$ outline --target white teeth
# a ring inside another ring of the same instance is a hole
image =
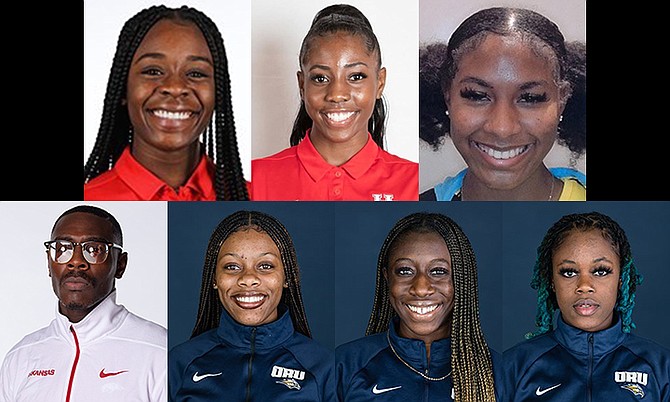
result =
[[[336,113],[328,113],[326,114],[327,118],[336,122],[340,122],[345,120],[349,118],[354,115],[354,112],[340,112]]]
[[[259,302],[264,299],[264,296],[239,296],[235,298],[238,302],[245,303],[255,303]]]
[[[412,311],[415,313],[422,315],[429,313],[435,310],[440,305],[425,306],[421,307],[417,306],[413,306],[408,304],[406,306]]]
[[[495,159],[502,160],[506,160],[517,156],[526,151],[529,147],[528,145],[516,148],[510,150],[502,151],[496,150],[479,143],[476,143],[477,147],[491,157]]]
[[[154,109],[153,114],[160,118],[176,120],[183,120],[187,119],[191,116],[191,112],[172,112],[164,110],[155,110]]]

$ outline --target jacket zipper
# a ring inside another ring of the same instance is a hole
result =
[[[252,367],[255,350],[255,346],[256,328],[254,327],[251,333],[251,352],[249,357],[248,368],[248,378],[246,388],[246,397],[245,402],[251,402],[251,393]]]
[[[66,402],[69,402],[75,373],[77,366],[80,354],[78,339],[74,328],[70,325],[70,330],[74,338],[76,348],[76,352],[74,360],[72,367],[67,390]]]
[[[587,382],[587,400],[590,402],[592,401],[592,382],[593,362],[594,342],[593,338],[593,334],[589,334],[588,338],[589,356],[589,368]]]

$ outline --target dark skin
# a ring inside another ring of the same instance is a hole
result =
[[[398,332],[401,337],[420,340],[425,343],[428,361],[430,361],[430,349],[433,342],[450,336],[454,298],[454,287],[450,253],[443,238],[437,232],[408,232],[397,238],[389,255],[388,269],[384,271],[388,282],[391,304],[400,318]]]
[[[213,59],[203,34],[195,24],[181,21],[161,20],[152,27],[142,41],[132,60],[128,78],[126,104],[134,132],[131,152],[137,161],[170,186],[176,190],[188,181],[200,160],[201,152],[199,137],[205,130],[211,120],[215,102],[214,68]]]
[[[59,300],[59,312],[64,315],[73,323],[79,322],[83,319],[104,299],[115,289],[115,280],[121,278],[125,272],[128,254],[115,248],[111,249],[106,260],[100,264],[91,264],[84,258],[81,246],[76,245],[71,260],[63,264],[52,261],[47,250],[47,262],[54,292]],[[119,243],[115,238],[112,224],[106,220],[93,214],[82,212],[75,212],[62,217],[56,224],[51,235],[51,240],[68,240],[74,242],[80,242],[93,240]]]

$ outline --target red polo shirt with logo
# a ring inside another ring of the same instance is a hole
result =
[[[124,150],[112,169],[99,175],[84,185],[84,200],[109,200],[142,201],[211,201],[216,200],[216,192],[214,186],[214,176],[215,166],[207,156],[203,155],[194,172],[184,185],[176,190],[168,185],[139,163],[132,155],[128,145]]]
[[[393,201],[398,200],[409,201],[418,200],[418,164],[391,154],[381,149],[368,134],[367,144],[346,163],[340,166],[334,166],[327,163],[318,152],[307,135],[298,145],[284,150],[274,155],[252,161],[252,199],[282,201],[288,200],[325,201]]]

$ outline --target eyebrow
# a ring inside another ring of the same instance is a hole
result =
[[[488,88],[493,88],[493,86],[484,80],[474,77],[465,77],[458,83],[472,83]],[[546,84],[546,81],[530,81],[524,83],[520,85],[519,90],[527,90],[538,86],[542,86]]]
[[[142,60],[147,58],[160,59],[165,59],[166,55],[162,53],[154,52],[152,53],[146,53],[139,56],[135,63],[136,64]],[[187,57],[187,61],[198,61],[205,62],[213,66],[213,62],[209,58],[204,56],[191,55]]]
[[[96,236],[91,236],[89,237],[85,237],[83,238],[85,239],[78,243],[90,241],[96,241],[106,243],[115,243],[111,241],[110,241],[105,238]],[[62,240],[66,241],[75,242],[74,238],[72,236],[64,235],[62,236],[57,236],[52,240]]]
[[[349,63],[345,65],[344,64],[344,68],[350,68],[359,66],[363,66],[368,67],[367,63],[363,62],[352,62],[354,63]],[[331,69],[329,66],[316,64],[316,65],[311,66],[308,71],[311,71],[315,69],[321,69],[330,71]]]
[[[451,265],[451,261],[448,260],[443,258],[438,258],[430,260],[431,263],[436,262],[440,262],[444,263],[448,265]],[[402,257],[404,258],[399,258],[393,261],[393,262],[398,263],[396,262],[407,261],[414,262],[414,260],[410,258],[406,258]]]
[[[608,259],[608,258],[603,256],[603,257],[596,258],[592,260],[592,263],[603,262],[603,261],[611,263],[613,262]],[[576,264],[576,262],[572,260],[566,259],[565,259],[558,263],[558,265],[559,265],[567,263],[570,264]]]
[[[239,259],[243,259],[243,258],[240,254],[232,252],[222,254],[219,258],[227,256],[231,256]],[[279,258],[276,254],[270,251],[266,252],[264,252],[259,254],[254,257],[256,258],[263,257],[269,255],[271,255],[277,258]]]

